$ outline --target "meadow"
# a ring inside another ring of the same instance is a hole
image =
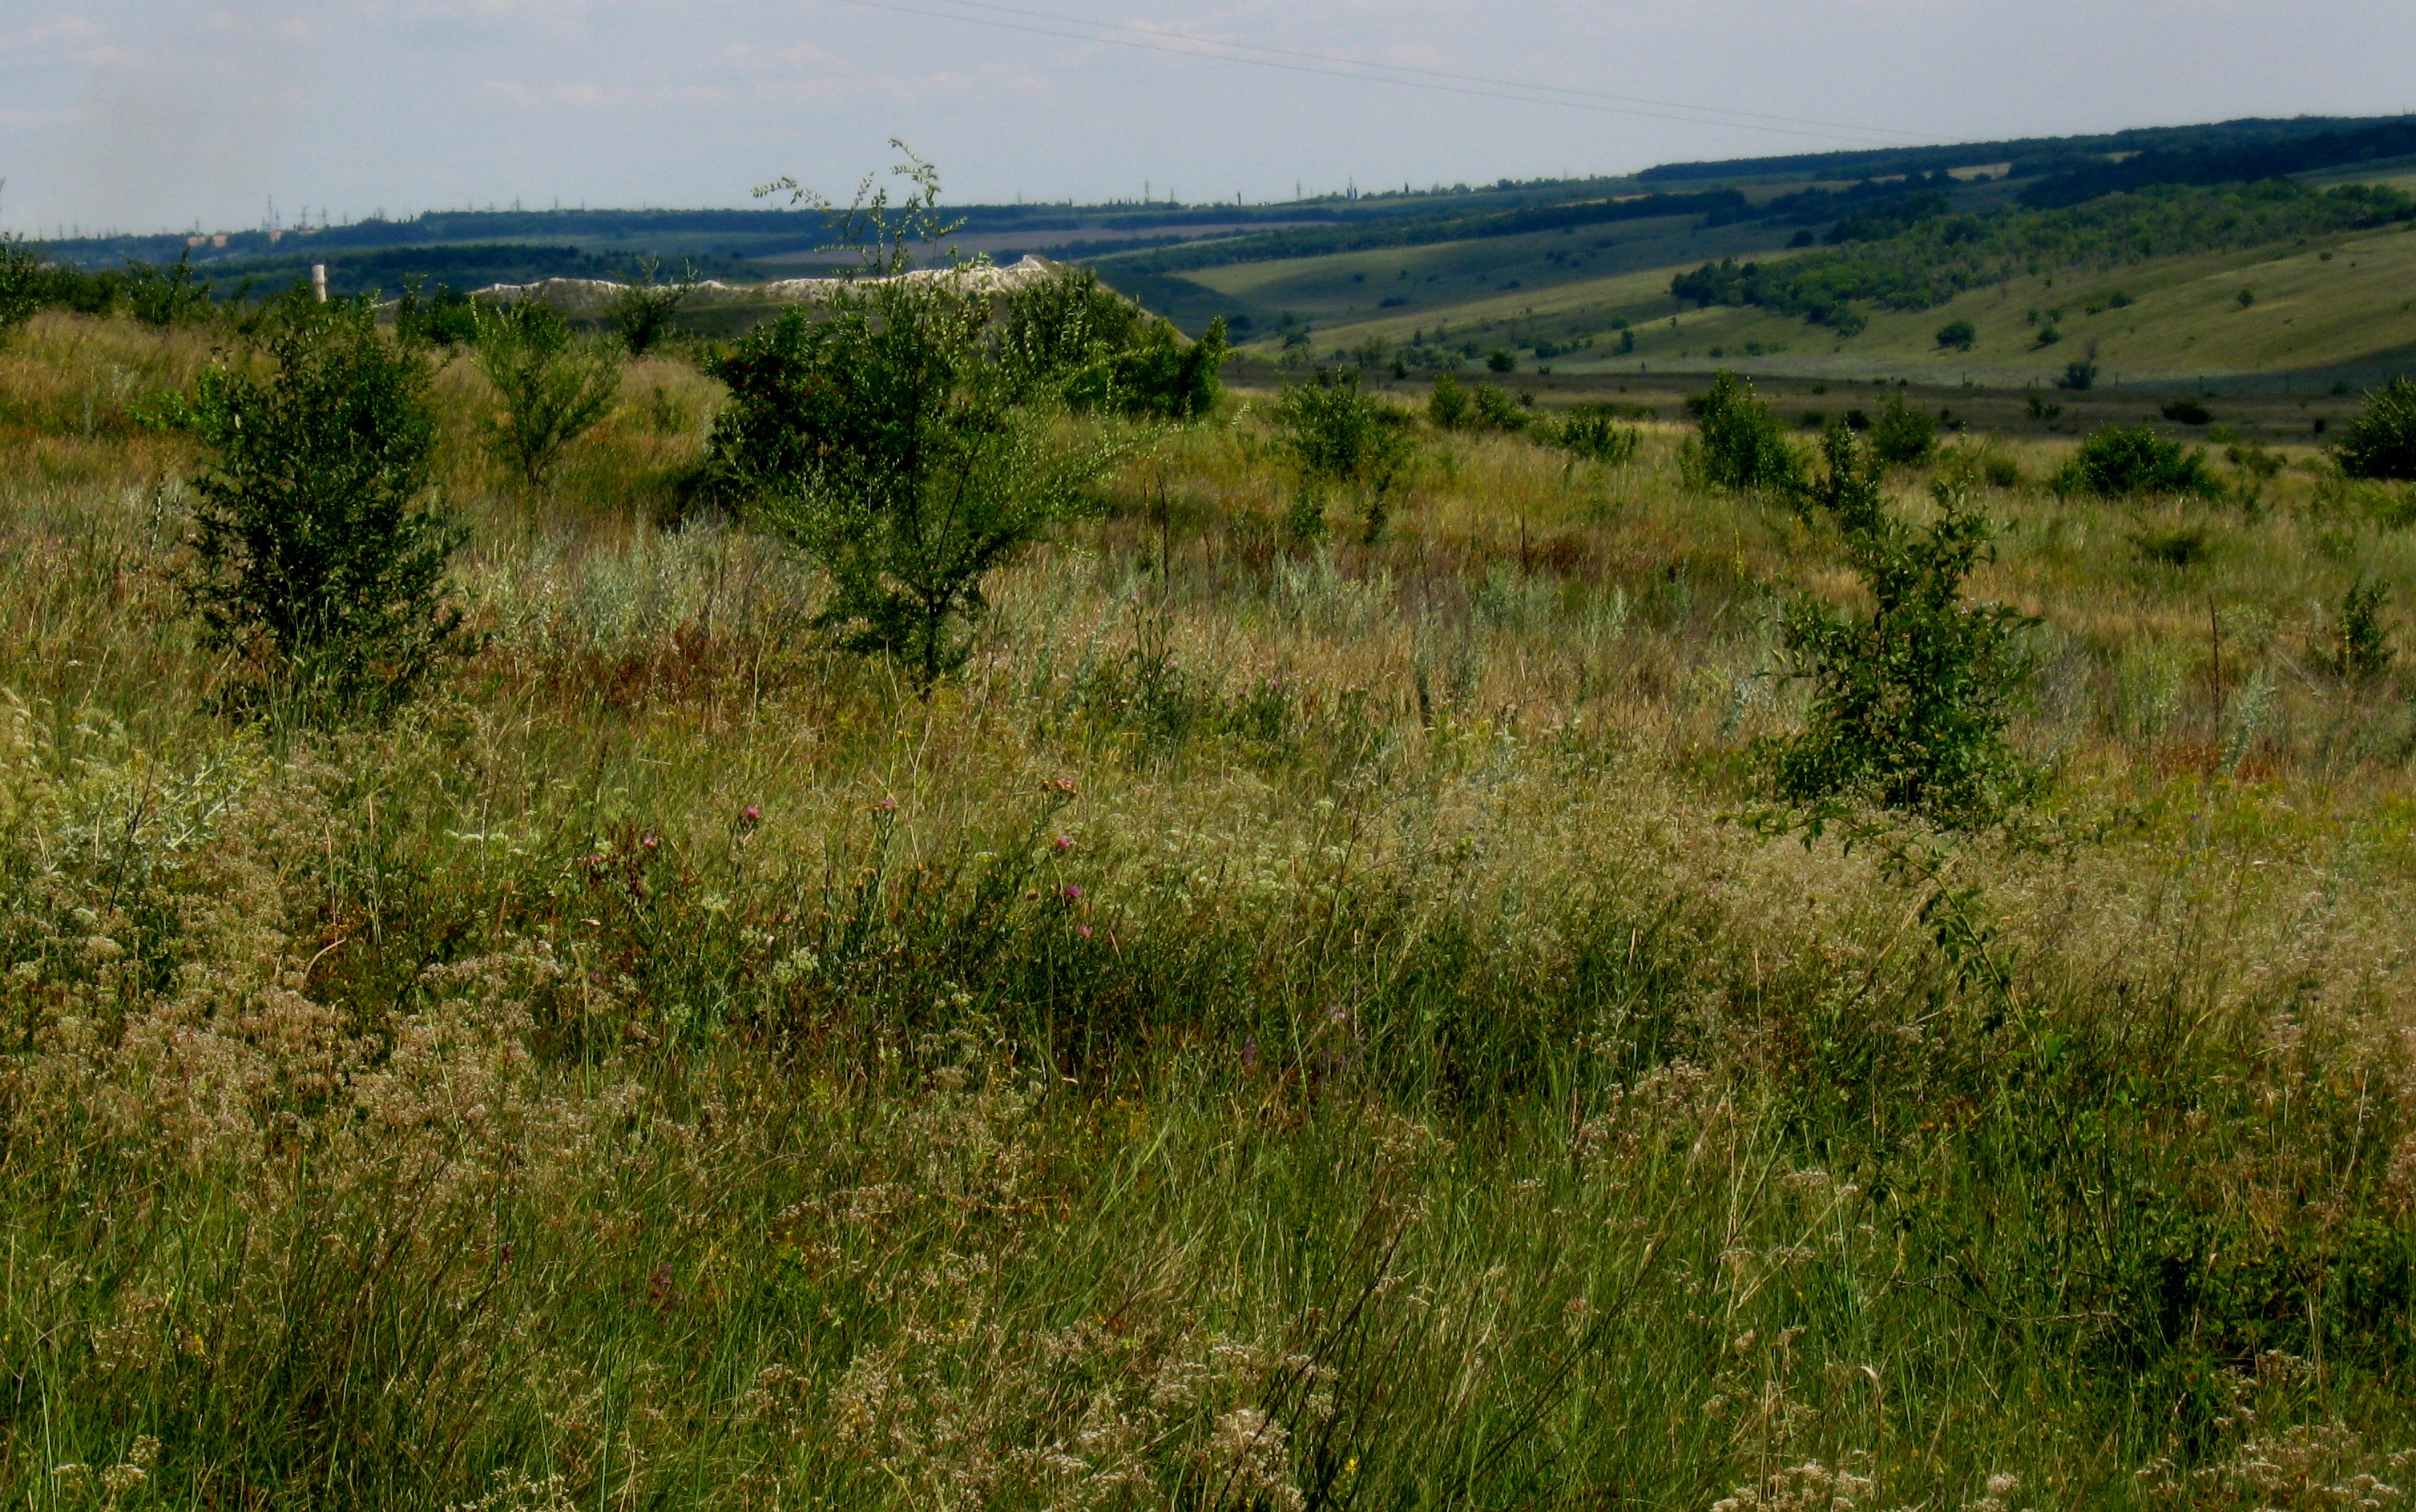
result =
[[[1141,439],[1104,507],[1002,573],[970,664],[929,691],[813,627],[823,582],[777,542],[686,500],[721,390],[680,350],[627,363],[616,409],[533,494],[479,445],[494,398],[465,358],[440,370],[442,494],[473,529],[452,591],[483,645],[390,718],[331,722],[238,702],[239,666],[201,641],[175,585],[199,459],[175,410],[225,333],[46,312],[0,355],[0,1503],[49,1508],[1103,1507],[2319,1508],[2402,1505],[2416,1465],[2416,666],[2336,670],[2345,599],[2380,583],[2389,620],[2416,601],[2416,494],[2343,477],[2309,438],[2225,461],[2226,499],[2106,502],[2046,490],[2072,439],[1958,437],[1889,488],[1916,519],[1938,473],[1971,480],[1999,541],[1968,590],[2036,616],[2034,689],[2012,733],[2052,780],[2011,823],[1958,833],[1885,818],[1774,838],[1757,743],[1804,717],[1775,656],[1788,595],[1859,602],[1831,525],[1767,500],[1685,484],[1674,412],[1611,466],[1505,435],[1416,430],[1416,462],[1382,534],[1306,538],[1263,390]]]

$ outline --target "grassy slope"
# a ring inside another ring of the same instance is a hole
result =
[[[1397,343],[1441,322],[1485,334],[1488,347],[1499,335],[1598,333],[1594,351],[1555,361],[1555,371],[1707,369],[1722,361],[1752,370],[1815,375],[1899,374],[1932,381],[2019,384],[2050,381],[2095,340],[2106,379],[2156,383],[2304,371],[2363,380],[2408,369],[2416,336],[2416,236],[2396,229],[2278,249],[2156,260],[2110,273],[2021,279],[1917,314],[1874,313],[1867,330],[1847,340],[1789,317],[1748,309],[1679,310],[1667,292],[1669,275],[1702,259],[1604,278],[1540,262],[1549,244],[1532,246],[1499,276],[1524,276],[1521,291],[1487,292],[1485,249],[1475,244],[1420,249],[1432,265],[1453,267],[1458,281],[1440,286],[1437,302],[1394,312],[1367,309],[1388,270],[1371,263],[1364,287],[1349,280],[1360,268],[1338,259],[1215,270],[1237,289],[1275,287],[1326,300],[1316,350],[1351,346],[1373,334]],[[1599,337],[1616,316],[1635,322],[1640,344],[1631,358],[1611,359]],[[1956,318],[1971,320],[1981,337],[1971,354],[1940,351],[1934,333]],[[2029,311],[2062,309],[2064,342],[2039,349]],[[2118,290],[2134,297],[2130,308],[2086,313]],[[2246,310],[2236,302],[2243,287],[2257,295]],[[1747,356],[1746,343],[1762,344],[1766,355]]]
[[[2333,608],[2361,577],[2416,602],[2406,495],[2341,488],[2302,446],[2258,511],[2059,500],[2031,484],[1984,492],[2006,537],[1974,588],[2042,615],[2040,695],[2017,733],[2061,774],[2041,834],[1955,843],[1938,871],[1748,835],[1749,743],[1796,717],[1770,668],[1773,594],[1792,583],[1850,602],[1833,537],[1781,509],[1681,487],[1675,428],[1649,427],[1636,465],[1577,470],[1520,440],[1435,437],[1384,541],[1284,544],[1294,483],[1248,419],[1184,433],[1114,490],[1117,511],[1003,575],[982,656],[929,704],[811,634],[812,576],[744,531],[645,524],[698,446],[716,392],[677,360],[648,360],[549,499],[515,498],[476,448],[487,395],[465,363],[443,373],[445,491],[477,528],[461,587],[488,649],[400,720],[328,734],[231,720],[170,578],[189,449],[136,423],[135,400],[191,381],[210,340],[45,315],[0,375],[0,1501],[29,1507],[296,1505],[566,1512],[574,1507],[1705,1505],[1747,1486],[1746,1506],[2309,1506],[2352,1504],[2416,1443],[2416,671],[2349,685],[2320,670]],[[2064,455],[2052,442],[2002,448],[2035,481]]]

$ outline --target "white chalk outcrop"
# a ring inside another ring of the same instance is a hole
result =
[[[607,312],[628,285],[612,280],[555,278],[521,285],[497,284],[475,292],[474,298],[504,305],[533,297],[569,316]],[[696,283],[683,308],[691,310],[717,305],[745,304],[799,304],[819,302],[836,288],[878,280],[796,279],[736,285],[714,280]],[[1004,293],[1049,275],[1058,265],[1029,254],[1019,262],[1004,267],[982,264],[964,268],[918,269],[898,276],[917,280],[964,279],[986,292]]]

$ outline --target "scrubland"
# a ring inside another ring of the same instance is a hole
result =
[[[2322,653],[2350,584],[2416,585],[2416,501],[2296,453],[2256,503],[2120,506],[2046,493],[2053,446],[1994,444],[1999,555],[1971,587],[2040,617],[2038,690],[2016,734],[2055,781],[2013,824],[1966,836],[1877,822],[1840,840],[1760,838],[1754,742],[1797,718],[1772,655],[1780,593],[1853,594],[1825,531],[1785,509],[1680,486],[1675,426],[1607,469],[1509,439],[1432,435],[1383,539],[1297,545],[1281,529],[1292,485],[1247,394],[1125,467],[1108,510],[1008,572],[972,666],[929,695],[813,632],[811,573],[728,520],[670,517],[717,392],[675,358],[632,365],[618,411],[534,501],[478,456],[474,368],[446,367],[447,496],[476,530],[456,579],[485,648],[391,719],[343,726],[236,715],[173,588],[190,447],[153,419],[208,357],[208,338],[45,314],[0,359],[0,1495],[48,1507],[1114,1507],[2257,1508],[2400,1505],[2416,1465],[2415,676],[2334,674]]]

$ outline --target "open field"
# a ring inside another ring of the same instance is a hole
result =
[[[1583,392],[1655,409],[1634,461],[1606,468],[1516,438],[1432,432],[1380,539],[1336,496],[1325,542],[1286,535],[1298,491],[1253,386],[1125,468],[1103,511],[1004,574],[974,663],[928,699],[811,627],[825,584],[767,539],[723,519],[664,526],[722,393],[677,353],[628,365],[618,407],[542,497],[516,491],[477,445],[494,397],[466,359],[441,371],[443,492],[475,531],[456,576],[484,648],[393,719],[338,727],[230,712],[234,668],[204,648],[174,588],[197,456],[159,396],[189,389],[219,337],[50,312],[0,356],[0,1504],[29,1508],[1150,1507],[2298,1508],[2405,1505],[2416,1446],[2416,663],[2353,679],[2325,662],[2351,586],[2380,583],[2392,622],[2416,618],[2416,493],[2337,476],[2293,397],[2242,395],[2211,407],[2277,446],[2283,465],[2254,503],[2065,499],[2042,486],[2089,420],[2142,416],[2138,394],[2076,395],[2059,422],[2017,416],[2015,389],[1921,391],[2017,433],[1949,439],[1999,463],[1979,502],[2001,534],[1971,589],[2036,616],[2037,682],[2014,733],[2054,781],[2015,826],[1961,836],[1882,824],[1862,844],[1759,839],[1757,741],[1800,721],[1774,638],[1786,595],[1860,603],[1833,530],[1780,506],[1681,483],[1681,389],[1606,373],[1518,377],[1547,408]],[[2239,351],[2288,345],[2293,310],[2404,266],[2406,235],[2261,266]],[[2211,266],[2122,312],[2164,351],[2241,269]],[[1880,389],[1799,378],[1780,409],[1877,407]],[[1924,515],[1928,466],[1889,480],[1908,517]]]

